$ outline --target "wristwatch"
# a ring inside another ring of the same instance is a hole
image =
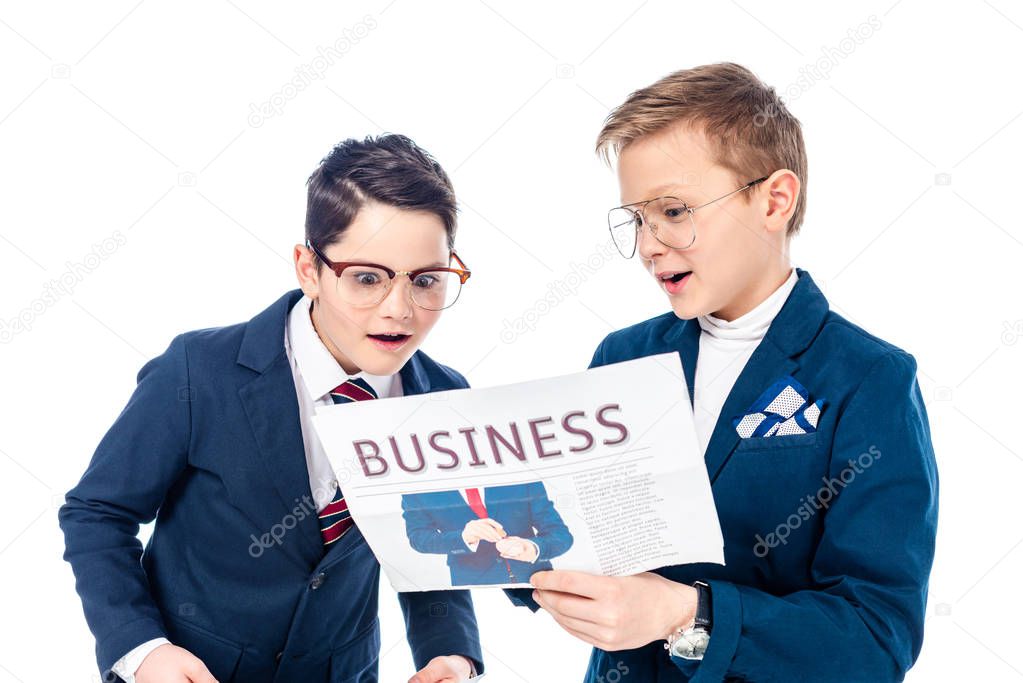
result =
[[[709,644],[712,627],[712,614],[711,591],[708,583],[698,581],[693,584],[697,591],[697,608],[693,623],[685,627],[677,629],[674,633],[670,634],[664,647],[669,652],[670,656],[691,660],[702,660]]]

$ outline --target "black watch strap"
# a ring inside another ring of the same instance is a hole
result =
[[[708,633],[712,630],[712,599],[710,587],[706,582],[698,581],[693,584],[697,591],[697,608],[695,616],[695,627],[701,628],[705,629]]]

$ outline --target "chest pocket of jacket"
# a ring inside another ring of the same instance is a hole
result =
[[[807,528],[819,523],[823,509],[815,508],[811,502],[825,483],[827,472],[826,442],[819,432],[808,434],[743,439],[739,442],[714,484],[713,488],[726,545],[733,545],[733,550],[749,552],[757,541],[758,535],[765,535],[784,525],[796,542],[798,537],[809,536]]]

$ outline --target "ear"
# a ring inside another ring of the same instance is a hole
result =
[[[296,244],[293,249],[293,257],[297,279],[304,294],[314,301],[318,296],[320,284],[319,271],[319,262],[312,250],[302,244]]]
[[[765,227],[770,232],[785,234],[788,222],[795,210],[798,197],[801,190],[801,183],[795,173],[787,169],[781,169],[771,174],[763,184],[762,191],[766,193],[766,199],[767,205],[765,219]]]

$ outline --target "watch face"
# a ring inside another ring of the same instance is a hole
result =
[[[708,632],[702,629],[693,629],[682,634],[671,648],[671,655],[674,656],[687,659],[701,659],[706,651],[709,643],[710,636]]]

